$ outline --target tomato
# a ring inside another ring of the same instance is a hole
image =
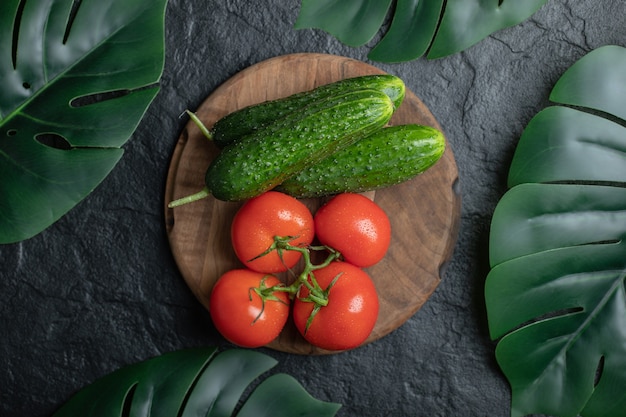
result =
[[[298,298],[294,301],[293,318],[296,327],[306,340],[313,345],[329,350],[345,350],[354,348],[362,344],[372,332],[378,316],[379,302],[375,286],[368,274],[360,268],[345,262],[335,261],[326,266],[314,272],[315,279],[322,289],[327,289],[329,285],[338,274],[340,276],[328,292],[328,304],[320,308],[312,320],[310,326],[306,329],[307,322],[315,305],[314,303],[301,300],[309,295],[307,287],[302,287]]]
[[[342,254],[344,260],[360,267],[368,267],[377,263],[386,255],[391,239],[391,227],[389,219],[385,212],[375,202],[360,194],[344,193],[335,196],[317,211],[314,218],[316,236],[322,244],[334,248]]]
[[[237,212],[231,226],[232,245],[237,256],[247,268],[260,272],[273,273],[282,272],[296,265],[302,255],[295,251],[282,251],[282,260],[278,251],[274,250],[260,257],[274,242],[274,236],[286,237],[291,235],[293,239],[289,242],[293,246],[307,246],[312,242],[314,235],[313,217],[310,211],[302,202],[288,195],[274,191],[269,191],[246,202]]]
[[[229,341],[239,346],[252,348],[266,345],[275,339],[283,328],[289,316],[289,296],[283,292],[274,292],[275,299],[266,299],[264,304],[260,295],[252,289],[259,288],[263,285],[266,289],[281,283],[275,276],[244,269],[235,269],[227,272],[218,279],[214,286],[209,299],[209,313],[217,330]]]

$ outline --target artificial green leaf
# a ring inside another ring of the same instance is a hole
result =
[[[508,180],[509,187],[527,182],[588,181],[621,182],[626,178],[626,128],[615,122],[602,117],[568,107],[553,106],[545,109],[536,115],[529,123],[522,135],[511,164]]]
[[[351,46],[360,46],[370,41],[382,26],[388,13],[393,13],[393,18],[388,29],[379,43],[373,48],[368,57],[373,60],[383,62],[397,62],[413,60],[426,54],[429,59],[438,58],[456,53],[468,48],[498,30],[515,25],[525,20],[537,11],[548,0],[447,0],[398,0],[392,4],[389,0],[382,1],[368,0],[302,0],[302,6],[295,25],[296,29],[311,28],[319,28],[329,33],[345,44]]]
[[[493,214],[490,239],[490,270],[485,285],[485,295],[491,338],[498,340],[495,357],[512,387],[511,416],[517,417],[535,413],[566,417],[622,417],[626,399],[626,259],[626,121],[608,118],[607,113],[622,117],[626,101],[626,95],[614,93],[626,88],[626,48],[607,46],[593,51],[574,64],[556,84],[550,98],[558,102],[576,105],[577,109],[561,106],[548,107],[532,119],[523,133],[513,158],[509,175],[509,189],[500,200]]]
[[[445,0],[433,0],[429,1],[419,0],[397,0],[395,13],[390,27],[381,40],[371,51],[368,56],[371,60],[382,62],[390,62],[405,61],[419,57],[425,54],[429,48],[437,27]]]
[[[170,353],[120,369],[100,379],[76,393],[72,398],[53,415],[54,417],[75,416],[108,416],[113,417],[126,416],[129,410],[133,410],[134,415],[142,415],[140,411],[155,405],[154,409],[166,411],[173,415],[177,415],[177,410],[182,406],[185,395],[206,365],[216,353],[216,349],[178,351]],[[274,365],[268,363],[268,368]]]
[[[523,184],[510,189],[499,202],[494,213],[491,226],[492,241],[490,247],[490,259],[492,267],[512,259],[535,253],[549,251],[559,248],[618,241],[626,232],[626,188],[609,186],[578,184]]]
[[[164,13],[166,0],[42,0],[34,1],[4,0],[0,6],[0,151],[0,243],[12,243],[32,237],[56,221],[90,193],[110,172],[122,156],[122,146],[132,134],[158,90],[156,83],[162,74],[164,59]]]
[[[311,397],[293,377],[283,374],[276,374],[263,381],[255,390],[251,395],[249,399],[243,406],[237,417],[291,417],[295,415],[302,417],[311,417],[334,416],[341,406],[339,404],[329,403],[320,401]]]
[[[551,93],[550,98],[554,102],[588,108],[602,111],[622,119],[626,121],[626,70],[626,49],[619,46],[609,45],[592,51],[568,69],[564,75],[557,81]]]
[[[392,0],[303,0],[301,9],[295,24],[295,28],[305,28],[318,27],[328,32],[347,45],[352,46],[357,46],[367,43],[375,35],[382,24]]]
[[[337,411],[340,405],[320,401],[310,396],[297,381],[285,375],[277,374],[262,381],[248,399],[242,398],[243,393],[259,376],[276,365],[276,360],[257,351],[234,349],[218,353],[215,348],[198,348],[175,351],[122,368],[98,380],[79,391],[55,413],[53,417],[77,416],[94,417],[135,417],[146,416],[159,417],[182,416],[226,417],[233,416],[240,401],[245,401],[242,409],[236,416],[245,417],[244,409],[258,410],[257,416],[307,416],[332,417]],[[310,414],[313,409],[316,414]]]
[[[433,41],[432,47],[428,53],[428,58],[438,58],[456,53],[466,49],[493,33],[501,29],[516,25],[527,19],[539,9],[548,0],[448,0],[440,27]]]

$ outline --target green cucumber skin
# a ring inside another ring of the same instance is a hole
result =
[[[288,178],[374,132],[387,124],[394,112],[394,106],[388,95],[376,90],[359,90],[317,101],[266,126],[224,148],[212,162],[206,172],[205,181],[208,191],[217,199],[227,201],[239,201],[249,199],[273,188]]]
[[[298,198],[321,197],[346,192],[364,192],[394,185],[408,180],[422,173],[435,164],[444,153],[446,144],[443,133],[437,129],[427,126],[410,124],[387,127],[328,157],[319,163],[306,169],[286,180],[275,189]]]
[[[236,140],[253,132],[263,126],[294,111],[298,110],[318,100],[360,89],[372,89],[384,92],[393,101],[395,108],[399,107],[405,96],[405,84],[400,78],[388,74],[370,75],[350,78],[320,86],[315,89],[291,95],[287,97],[249,106],[226,115],[215,123],[211,130],[212,140],[220,149]]]

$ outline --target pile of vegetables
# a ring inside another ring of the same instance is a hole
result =
[[[169,207],[173,208],[210,196],[225,201],[244,201],[231,224],[231,246],[244,267],[224,273],[213,287],[209,302],[209,310],[215,326],[226,339],[242,347],[260,347],[272,342],[281,332],[291,313],[296,328],[309,343],[325,350],[347,350],[361,345],[371,333],[377,321],[379,302],[375,285],[365,269],[383,260],[391,240],[391,225],[386,213],[373,201],[359,193],[394,185],[411,179],[433,166],[445,151],[445,139],[440,131],[432,127],[413,124],[388,126],[390,119],[405,97],[405,84],[397,77],[385,74],[356,77],[325,85],[309,91],[243,108],[220,119],[208,130],[193,113],[187,112],[204,134],[220,148],[220,152],[209,165],[205,175],[205,188],[196,193],[170,202]],[[300,199],[310,197],[331,198],[313,214]]]

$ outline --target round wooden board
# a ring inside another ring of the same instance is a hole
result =
[[[460,195],[455,191],[458,173],[452,150],[448,147],[435,166],[411,181],[367,194],[389,214],[392,225],[392,242],[385,260],[366,270],[375,282],[380,298],[380,311],[377,323],[366,343],[379,339],[400,326],[422,306],[439,284],[441,269],[450,258],[456,241],[460,214]],[[173,209],[167,209],[167,203],[177,198],[196,192],[204,186],[204,175],[209,163],[219,150],[202,135],[193,122],[189,122],[181,134],[173,153],[165,190],[165,216],[167,232],[174,258],[184,279],[199,301],[207,308],[210,292],[216,280],[227,270],[243,267],[230,247],[230,224],[241,203],[224,202],[209,198]],[[276,57],[251,66],[232,77],[213,92],[195,112],[208,128],[225,115],[242,107],[312,89],[320,85],[355,76],[383,73],[380,69],[356,60],[332,55],[303,53]],[[389,124],[417,123],[441,128],[429,109],[408,89],[406,97]],[[333,353],[311,346],[300,336],[292,323],[288,323],[280,336],[267,347],[281,351],[302,354],[320,354]],[[302,200],[313,212],[324,202],[319,199]]]

